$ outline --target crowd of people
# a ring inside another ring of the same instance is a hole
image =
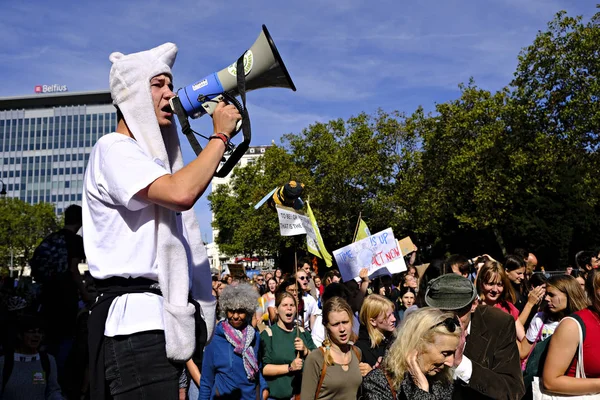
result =
[[[212,276],[193,206],[207,188],[243,117],[236,106],[215,99],[211,108],[214,132],[201,154],[184,166],[174,117],[182,114],[174,93],[172,69],[178,49],[169,42],[150,50],[126,55],[118,52],[111,54],[110,89],[118,120],[116,131],[102,136],[93,148],[85,174],[82,205],[67,208],[64,228],[43,240],[30,259],[32,277],[4,278],[1,283],[0,336],[0,399],[86,399],[96,400],[163,399],[305,399],[511,399],[580,396],[600,398],[600,297],[600,254],[583,250],[575,256],[576,265],[555,276],[536,270],[537,258],[529,251],[518,249],[500,261],[486,255],[471,257],[456,255],[415,266],[416,250],[406,256],[407,271],[371,279],[365,267],[356,278],[344,281],[336,269],[319,274],[311,259],[257,276]],[[85,257],[90,271],[82,276],[77,266]]]
[[[483,398],[530,399],[542,392],[567,395],[600,394],[600,364],[594,356],[600,347],[600,270],[579,268],[575,275],[584,279],[583,288],[571,269],[551,275],[535,271],[522,255],[508,255],[503,263],[486,256],[471,259],[452,257],[415,268],[410,263],[406,273],[369,279],[364,269],[356,280],[343,282],[337,269],[329,270],[321,277],[313,268],[312,260],[305,259],[296,271],[284,272],[280,269],[255,275],[251,281],[247,276],[213,275],[212,288],[219,308],[213,337],[204,348],[200,347],[189,360],[178,367],[152,371],[158,376],[173,375],[179,399],[420,399]],[[23,278],[2,289],[4,299],[0,399],[77,399],[89,397],[89,373],[85,329],[78,328],[91,306],[79,295],[79,314],[72,320],[73,329],[59,337],[51,323],[57,314],[48,312],[44,296],[52,282],[37,284]],[[124,341],[107,342],[111,352],[121,353],[124,360],[153,356],[130,349]],[[94,293],[93,285],[87,284],[86,294]],[[25,295],[25,285],[35,294]],[[87,274],[82,281],[94,281]],[[417,289],[407,277],[414,277]]]

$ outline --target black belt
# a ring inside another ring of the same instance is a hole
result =
[[[90,309],[90,313],[88,321],[88,337],[90,368],[90,394],[91,400],[104,400],[108,391],[105,379],[104,352],[104,335],[105,325],[109,310],[112,303],[115,298],[125,294],[134,293],[154,293],[161,296],[161,292],[158,286],[158,282],[145,278],[134,278],[112,277],[102,280],[95,280],[95,284],[100,294]]]

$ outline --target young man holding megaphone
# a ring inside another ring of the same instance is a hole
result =
[[[113,101],[118,110],[117,130],[100,138],[91,153],[85,177],[83,203],[83,236],[90,272],[96,280],[100,295],[90,311],[89,330],[92,399],[116,398],[178,399],[178,381],[184,362],[190,359],[195,349],[196,328],[205,326],[210,339],[215,319],[215,301],[211,292],[211,274],[199,227],[192,207],[208,186],[222,158],[241,116],[237,108],[220,101],[212,114],[214,133],[203,151],[188,165],[184,166],[173,113],[169,100],[174,97],[171,71],[178,49],[170,42],[150,50],[126,55],[119,53],[111,54],[110,88]],[[203,318],[195,313],[196,307],[190,301],[197,301]]]

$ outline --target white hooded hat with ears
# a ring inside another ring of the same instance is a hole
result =
[[[182,212],[183,232],[178,229],[179,214],[162,206],[154,205],[158,242],[156,258],[158,263],[158,278],[164,300],[164,310],[163,314],[167,355],[171,360],[186,361],[193,355],[195,343],[195,333],[194,306],[188,302],[188,295],[191,287],[192,297],[200,303],[208,330],[208,337],[211,338],[214,327],[215,315],[215,300],[212,294],[210,267],[197,220],[193,210]],[[111,54],[109,58],[113,64],[110,73],[110,88],[113,102],[120,110],[131,133],[148,156],[172,174],[183,167],[183,160],[175,123],[161,131],[155,113],[151,91],[150,80],[157,75],[165,74],[172,78],[171,70],[177,54],[177,46],[172,43],[166,43],[153,49],[126,55],[116,52]],[[190,244],[186,250],[185,241]]]

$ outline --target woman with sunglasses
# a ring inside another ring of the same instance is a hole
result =
[[[264,345],[263,362],[263,373],[270,389],[269,399],[284,399],[288,400],[294,396],[299,395],[302,376],[303,362],[307,355],[316,348],[312,340],[311,335],[296,323],[296,314],[297,310],[296,301],[293,295],[287,292],[282,292],[277,295],[275,303],[278,322],[271,327],[266,327],[261,334],[261,339]]]
[[[359,366],[361,355],[360,350],[351,344],[353,317],[352,309],[348,303],[340,297],[333,297],[325,302],[323,310],[323,324],[326,330],[326,338],[323,342],[323,346],[309,354],[304,364],[301,391],[301,400],[318,400],[322,399],[355,400],[362,380],[361,371]]]
[[[363,379],[362,388],[362,398],[368,400],[390,400],[429,399],[433,400],[452,399],[453,389],[452,369],[454,362],[454,354],[459,344],[461,333],[460,322],[453,312],[444,312],[435,308],[425,307],[412,312],[403,322],[397,332],[396,338],[382,364],[381,368],[375,369]]]

